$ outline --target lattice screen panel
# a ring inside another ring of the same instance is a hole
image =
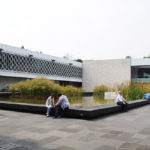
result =
[[[53,61],[49,61],[35,58],[28,56],[30,57],[26,57],[24,56],[18,55],[2,52],[0,52],[0,69],[3,70],[8,70],[20,72],[24,72],[32,74],[32,73],[37,74],[53,75],[67,77],[82,78],[82,68],[72,65],[68,64],[64,64]]]

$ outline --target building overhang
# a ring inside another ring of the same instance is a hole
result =
[[[131,67],[133,67],[136,66],[134,67],[139,66],[137,67],[144,66],[150,66],[150,58],[134,58],[132,59],[131,60]]]
[[[32,74],[24,72],[17,72],[4,70],[0,70],[0,76],[11,77],[26,78],[32,78],[45,77],[51,80],[59,81],[63,81],[78,82],[82,82],[82,79],[69,77],[58,76],[52,75],[54,76],[50,75],[46,75],[42,74],[43,75],[39,74],[33,74],[32,72]]]

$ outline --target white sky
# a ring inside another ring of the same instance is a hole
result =
[[[71,54],[74,58],[89,59],[106,59],[125,58],[125,56],[129,55],[133,57],[141,57],[150,55],[150,0],[0,0],[0,43],[21,47],[22,45],[29,50],[41,51],[48,54],[61,57],[67,54]]]

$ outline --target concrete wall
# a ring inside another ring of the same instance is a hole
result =
[[[22,78],[8,77],[0,76],[0,90],[1,90],[6,87],[6,84],[10,84],[20,82],[18,81],[26,80],[26,78]]]
[[[104,84],[112,87],[115,87],[123,82],[130,82],[131,80],[131,60],[129,59],[116,59],[114,60],[87,60],[83,61],[83,81],[82,86],[83,84],[83,90],[84,88],[86,92],[92,92],[95,86]]]

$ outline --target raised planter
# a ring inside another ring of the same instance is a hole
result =
[[[72,107],[66,112],[65,112],[64,116],[74,118],[91,119],[98,117],[119,112],[121,112],[121,107],[116,105],[117,104],[112,104],[110,105],[103,105],[97,106],[90,108],[76,108]],[[9,110],[24,112],[33,113],[41,114],[45,114],[46,112],[46,107],[43,105],[30,104],[22,103],[16,103],[12,102],[0,101],[0,109]],[[137,101],[132,101],[128,102],[128,109],[132,109],[135,108],[148,104],[150,104],[150,100],[135,100]]]

